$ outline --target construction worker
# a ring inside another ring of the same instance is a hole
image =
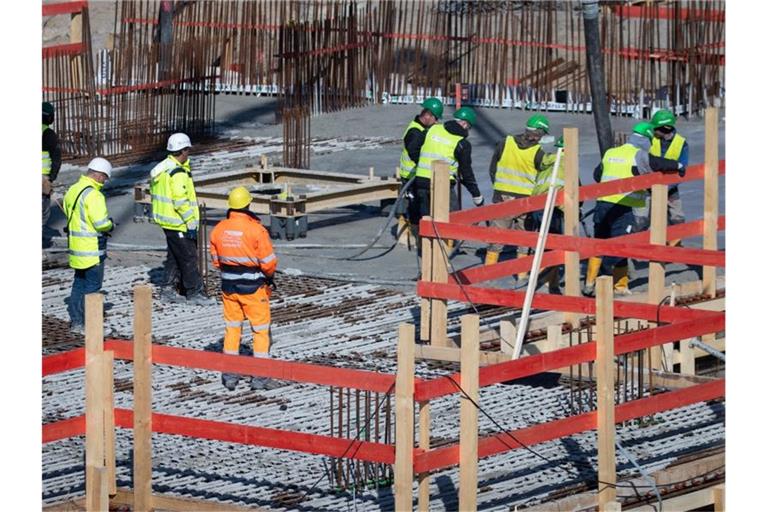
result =
[[[198,269],[197,256],[197,233],[199,226],[199,212],[194,185],[191,175],[189,152],[192,143],[185,133],[175,133],[169,137],[167,145],[168,157],[153,168],[150,173],[150,191],[152,199],[152,214],[154,222],[163,228],[167,243],[167,256],[165,264],[165,274],[160,295],[162,299],[177,302],[185,300],[175,291],[179,278],[186,295],[186,304],[207,305],[216,304],[214,300],[203,295],[203,283]]]
[[[227,217],[216,225],[211,234],[210,251],[213,265],[221,270],[225,331],[223,353],[235,355],[239,353],[242,323],[247,317],[253,334],[253,354],[257,357],[268,357],[270,342],[270,310],[269,303],[277,262],[268,233],[256,215],[248,210],[253,197],[245,187],[238,187],[229,192]],[[228,390],[235,390],[240,378],[238,374],[222,373],[222,383]],[[266,389],[270,386],[269,378],[251,377],[250,389]]]
[[[61,151],[58,142],[58,137],[55,131],[51,127],[54,121],[54,108],[52,104],[48,102],[42,102],[42,226],[44,228],[50,216],[50,207],[52,188],[52,184],[55,180],[58,174],[61,164]]]
[[[542,162],[543,171],[537,173],[535,182],[531,194],[533,196],[547,194],[548,192],[556,158],[556,153],[545,153]],[[560,294],[560,266],[548,268],[542,275],[541,279],[548,284],[549,294]],[[558,234],[563,234],[564,218],[563,206],[558,206],[553,209],[548,232]],[[532,231],[538,231],[543,221],[543,210],[539,210],[530,213],[530,227]],[[564,188],[565,173],[564,156],[563,152],[554,185],[556,189]],[[564,143],[562,135],[555,143],[555,148],[564,148]]]
[[[594,170],[594,178],[597,183],[632,177],[657,171],[664,172],[676,172],[683,166],[678,162],[650,155],[649,151],[653,137],[653,125],[647,121],[635,124],[626,144],[608,150],[604,155],[602,161]],[[594,232],[597,239],[605,239],[624,235],[632,232],[635,225],[633,208],[641,208],[645,205],[647,194],[646,189],[632,192],[622,193],[597,198],[594,214]],[[627,258],[613,257],[591,257],[588,262],[587,273],[583,293],[587,295],[594,295],[594,284],[598,275],[614,275],[614,292],[620,294],[630,294]]]
[[[95,293],[101,290],[106,256],[106,237],[114,229],[114,224],[108,213],[104,196],[101,191],[104,184],[111,176],[112,166],[106,159],[98,157],[91,160],[86,173],[68,189],[64,197],[64,212],[67,217],[66,231],[68,236],[68,248],[69,266],[75,270],[73,283],[68,305],[71,331],[83,334],[84,330],[84,298],[86,294]]]
[[[508,136],[498,143],[490,164],[489,171],[494,190],[493,203],[498,203],[530,196],[535,186],[537,173],[545,170],[544,159],[545,153],[540,144],[541,138],[549,133],[550,129],[549,119],[541,114],[536,114],[527,119],[525,131],[513,136]],[[493,227],[504,229],[515,229],[524,230],[531,227],[526,225],[526,215],[492,220]],[[486,252],[485,265],[491,265],[497,263],[504,244],[490,244]],[[518,247],[517,258],[526,256],[529,252],[527,248]],[[518,280],[526,279],[528,272],[518,273]]]
[[[459,175],[463,186],[469,191],[476,206],[480,206],[485,202],[477,184],[472,168],[471,145],[467,138],[471,127],[475,125],[477,121],[476,113],[470,107],[462,107],[453,114],[454,120],[450,120],[442,124],[435,124],[427,130],[421,150],[415,172],[414,193],[411,222],[418,234],[418,221],[424,216],[430,214],[430,186],[432,174],[432,163],[438,159],[449,163],[450,179],[450,211],[459,210],[458,198],[455,184],[456,176]]]
[[[415,170],[426,132],[429,128],[437,123],[442,116],[444,108],[442,103],[438,98],[431,97],[421,102],[422,112],[410,122],[403,133],[403,149],[401,153],[399,167],[399,176],[403,187],[415,174]],[[399,211],[398,232],[402,232],[406,225],[405,213],[408,212],[409,219],[414,216],[411,213],[411,199],[415,196],[410,188],[401,200]]]
[[[676,119],[673,113],[668,110],[658,110],[650,120],[654,127],[654,136],[649,153],[654,156],[661,157],[679,162],[682,166],[679,171],[680,177],[684,176],[687,168],[689,157],[688,143],[685,138],[678,134],[675,128]],[[669,186],[668,199],[668,225],[680,224],[685,222],[684,214],[678,186],[677,184]],[[681,246],[681,239],[668,241],[670,246]]]

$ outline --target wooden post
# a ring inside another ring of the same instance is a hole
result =
[[[616,501],[612,501],[610,502],[605,504],[605,506],[603,509],[604,512],[621,512],[622,508],[620,503]]]
[[[374,174],[374,167],[370,166],[372,167],[369,167],[369,180],[373,180],[375,175]]]
[[[83,55],[77,55],[71,58],[70,65],[71,76],[73,87],[77,89],[82,89],[84,86],[82,73]],[[79,43],[83,42],[82,29],[82,11],[71,14],[69,35],[70,43]]]
[[[651,210],[650,243],[658,245],[666,245],[668,185],[652,185]],[[663,300],[665,292],[665,270],[662,262],[649,261],[648,292],[648,302],[655,307]],[[651,347],[652,370],[670,369],[672,359],[662,359],[663,351],[671,351],[672,347],[670,343],[668,349],[657,346]]]
[[[551,325],[547,326],[547,352],[555,351],[561,348],[562,340],[562,329],[560,325]]]
[[[432,241],[424,237],[419,237],[418,243],[420,243],[422,248],[421,267],[421,280],[427,282],[432,282]],[[420,340],[423,342],[429,342],[431,339],[430,333],[431,325],[431,299],[423,298],[421,300],[420,327]],[[431,220],[431,216],[426,216],[422,218],[428,222]]]
[[[431,425],[430,408],[430,403],[428,400],[419,403],[419,448],[425,450],[429,450],[430,446],[430,429]],[[419,512],[428,512],[429,508],[430,496],[429,487],[430,481],[429,472],[418,474],[418,508]]]
[[[415,330],[413,325],[404,323],[399,325],[399,332],[397,354],[397,369],[395,395],[396,434],[394,488],[395,496],[395,511],[412,510],[413,461],[414,419],[414,371],[415,361],[414,356]]]
[[[703,249],[710,250],[717,250],[717,227],[719,206],[718,201],[718,158],[718,108],[710,107],[705,110],[705,155],[704,188]],[[716,294],[716,267],[703,266],[703,274],[704,292],[714,298]]]
[[[574,236],[579,236],[579,163],[578,159],[579,149],[578,128],[564,128],[565,169],[564,200],[564,218],[563,235]],[[579,253],[574,251],[567,251],[565,255],[565,296],[581,296],[580,287],[580,266]],[[578,315],[574,313],[564,313],[565,322],[570,323],[573,328],[578,326]]]
[[[152,474],[152,443],[151,439],[152,427],[151,419],[152,409],[152,360],[151,329],[151,287],[147,285],[142,285],[134,287],[134,416],[133,420],[134,440],[134,460],[133,473],[134,495],[134,511],[147,511],[152,509],[152,490],[151,486]]]
[[[515,341],[517,337],[517,330],[512,321],[506,320],[502,320],[500,323],[500,351],[505,354],[513,354]]]
[[[115,429],[114,404],[114,376],[113,372],[114,360],[114,351],[106,351],[103,355],[104,385],[105,392],[103,398],[104,431],[105,435],[105,463],[107,487],[108,494],[112,496],[117,494],[116,481]]]
[[[614,344],[613,281],[611,276],[602,276],[597,279],[596,286],[596,317],[597,343],[596,354],[597,396],[598,408],[597,415],[598,467],[598,507],[601,512],[605,511],[607,504],[616,500],[615,437],[614,412]]]
[[[434,161],[432,167],[431,192],[431,218],[436,222],[448,222],[450,210],[450,173],[448,163],[441,161]],[[430,299],[430,313],[431,319],[430,338],[432,346],[448,346],[447,337],[447,301],[442,299]],[[432,282],[441,283],[448,283],[448,263],[447,259],[448,251],[445,241],[434,238],[432,242]]]
[[[714,512],[725,512],[726,508],[725,491],[725,484],[721,484],[716,486],[712,490],[712,497],[714,505]]]
[[[103,296],[100,292],[86,295],[85,300],[85,371],[86,433],[85,450],[86,472],[86,511],[93,511],[100,510],[100,480],[98,468],[104,468],[104,426],[103,399],[105,387],[104,377],[103,338]]]
[[[461,319],[461,386],[464,393],[461,394],[460,411],[460,457],[459,510],[477,510],[478,442],[478,409],[475,404],[479,404],[479,315],[464,315]]]
[[[260,157],[260,165],[262,169],[266,169],[268,166],[268,158],[267,156],[262,154]]]
[[[93,492],[96,505],[96,508],[92,509],[88,509],[86,505],[86,510],[96,510],[100,512],[104,512],[109,510],[109,497],[108,490],[109,486],[108,477],[108,470],[103,464],[94,468],[94,490]]]

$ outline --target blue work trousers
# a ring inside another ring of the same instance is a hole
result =
[[[633,211],[631,207],[601,201],[597,201],[594,212],[594,228],[595,238],[600,239],[606,239],[625,235],[631,233],[635,222]],[[627,266],[628,262],[626,258],[611,256],[603,256],[599,275],[612,275],[614,266]]]
[[[99,292],[102,286],[104,271],[104,260],[99,263],[87,269],[75,269],[75,273],[71,293],[69,300],[68,309],[71,324],[77,326],[84,326],[84,298],[87,294]]]

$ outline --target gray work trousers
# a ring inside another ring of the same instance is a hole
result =
[[[673,186],[669,188],[667,211],[667,224],[670,225],[680,224],[685,222],[682,203],[680,196],[679,190],[677,186]],[[635,227],[634,232],[637,232],[649,229],[650,223],[651,199],[649,194],[646,206],[639,208],[634,208],[633,211],[635,218]]]
[[[515,217],[507,217],[495,219],[491,221],[492,227],[510,230],[508,229],[526,230],[526,222],[527,214],[523,214]],[[492,202],[499,203],[527,197],[526,195],[505,192],[501,192],[494,190]],[[486,250],[493,252],[502,252],[504,244],[490,244]],[[529,248],[518,247],[518,256],[522,256],[528,254]]]
[[[44,228],[50,216],[50,212],[51,210],[50,206],[51,202],[51,196],[42,194],[42,227]]]

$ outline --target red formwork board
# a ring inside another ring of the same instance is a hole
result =
[[[69,2],[54,3],[42,4],[42,16],[53,16],[57,15],[78,13],[88,8],[88,1],[73,1]]]

